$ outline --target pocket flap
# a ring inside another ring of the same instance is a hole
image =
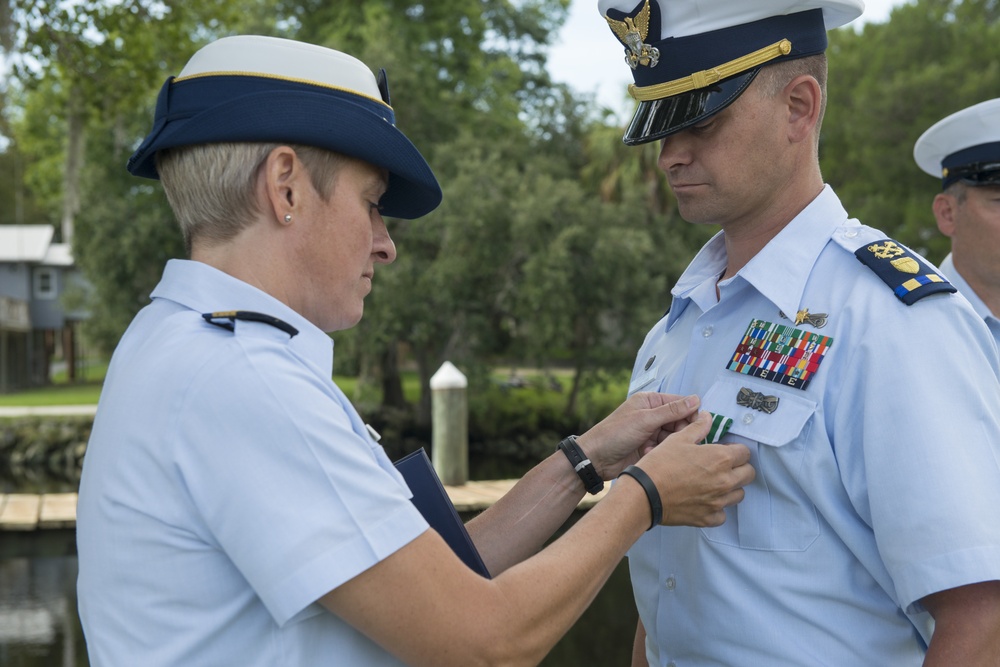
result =
[[[811,416],[816,412],[817,403],[798,392],[787,389],[775,383],[766,382],[737,374],[732,373],[719,377],[702,399],[702,408],[733,419],[729,433],[737,441],[744,438],[775,447],[779,447],[795,439],[802,431]]]
[[[628,396],[631,396],[636,393],[643,390],[652,392],[653,388],[646,388],[657,378],[656,368],[654,367],[631,380],[628,390]]]

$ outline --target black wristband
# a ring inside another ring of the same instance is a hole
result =
[[[576,435],[571,435],[559,442],[558,449],[563,451],[583,483],[587,491],[591,494],[596,494],[604,489],[604,481],[597,472],[595,467],[576,442]]]
[[[643,488],[646,494],[652,513],[652,522],[649,530],[659,525],[662,520],[662,502],[658,491],[655,485],[649,476],[641,469],[634,465],[629,465],[619,476],[628,475],[637,481]]]

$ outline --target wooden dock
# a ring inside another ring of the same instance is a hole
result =
[[[75,528],[77,493],[39,494],[0,494],[0,530],[11,531],[31,531],[43,529]]]
[[[0,531],[31,531],[76,528],[77,493],[54,493],[50,494],[0,494]],[[482,511],[491,505],[511,488],[518,480],[494,480],[490,481],[471,481],[461,486],[446,486],[446,491],[459,513]],[[607,490],[595,496],[586,495],[579,505],[584,510],[596,503]]]

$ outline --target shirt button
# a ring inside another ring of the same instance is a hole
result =
[[[712,336],[714,331],[714,329],[712,326],[708,326],[703,329],[702,333],[703,337],[707,338]]]
[[[859,231],[851,229],[845,232],[844,236],[847,238],[852,239],[858,236]]]
[[[754,421],[754,415],[750,413],[748,413],[743,416],[742,420],[744,424],[749,425]]]
[[[665,581],[665,586],[667,590],[674,590],[676,587],[676,581],[674,577],[670,575]]]

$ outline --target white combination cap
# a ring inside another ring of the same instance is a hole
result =
[[[984,184],[1000,184],[1000,98],[979,103],[956,112],[937,122],[923,133],[914,145],[914,158],[917,164],[924,172],[942,179],[942,186],[946,188],[953,183],[960,180],[971,185]]]
[[[599,0],[598,9],[624,48],[625,62],[631,69],[634,81],[628,91],[639,103],[623,139],[626,144],[633,145],[656,140],[689,127],[727,107],[746,89],[763,66],[783,61],[823,53],[827,45],[826,31],[846,24],[860,16],[865,8],[862,0]]]

